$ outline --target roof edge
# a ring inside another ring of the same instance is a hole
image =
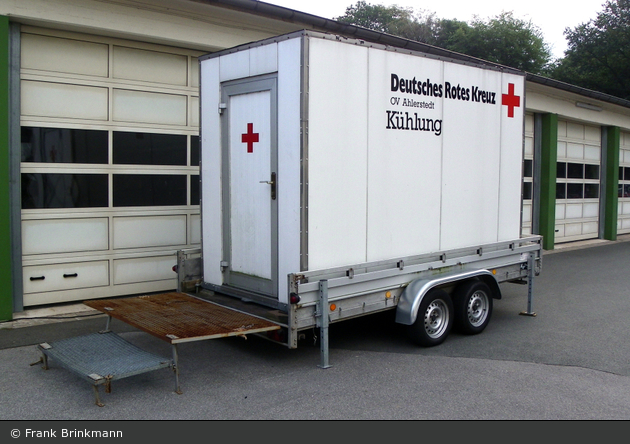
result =
[[[573,93],[596,100],[621,106],[626,108],[630,108],[630,100],[625,99],[585,88],[539,75],[527,73],[526,78],[527,81],[554,88],[564,91]]]

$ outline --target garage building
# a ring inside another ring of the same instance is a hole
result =
[[[219,50],[302,29],[314,29],[437,55],[469,59],[437,48],[253,0],[0,0],[0,56],[7,62],[0,65],[0,253],[5,266],[0,272],[0,320],[7,320],[27,308],[99,298],[173,290],[176,286],[176,251],[201,245],[199,178],[199,107],[198,56]],[[523,234],[538,233],[544,235],[544,249],[553,249],[556,244],[587,239],[616,239],[618,235],[630,233],[630,102],[537,76],[527,75],[523,199]]]

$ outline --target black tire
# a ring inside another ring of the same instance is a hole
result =
[[[486,327],[490,321],[493,308],[493,296],[489,286],[481,281],[471,281],[463,284],[456,288],[453,294],[453,300],[455,324],[455,328],[458,332],[471,335],[481,333]]]
[[[419,307],[416,321],[412,325],[408,326],[408,334],[413,341],[417,344],[424,347],[431,347],[441,344],[446,339],[452,328],[453,324],[453,304],[450,295],[441,289],[433,289],[428,292],[422,300]]]

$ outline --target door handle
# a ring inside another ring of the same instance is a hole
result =
[[[272,200],[276,200],[276,173],[272,171],[271,175],[271,179],[268,181],[260,181],[260,183],[271,185],[271,198]]]

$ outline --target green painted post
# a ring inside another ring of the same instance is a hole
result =
[[[539,234],[543,236],[543,248],[546,250],[553,250],[555,241],[555,215],[556,189],[558,125],[558,116],[554,114],[545,114],[542,116],[541,149],[540,213],[539,228]]]
[[[602,190],[605,197],[604,218],[602,222],[604,225],[603,238],[609,240],[616,240],[617,236],[618,202],[619,166],[620,142],[620,127],[608,127],[606,133],[606,149],[605,182]]]
[[[0,321],[12,320],[13,310],[11,254],[10,203],[9,199],[10,193],[9,184],[10,180],[9,147],[9,107],[9,19],[5,16],[0,16],[0,264],[4,264],[0,269]]]

